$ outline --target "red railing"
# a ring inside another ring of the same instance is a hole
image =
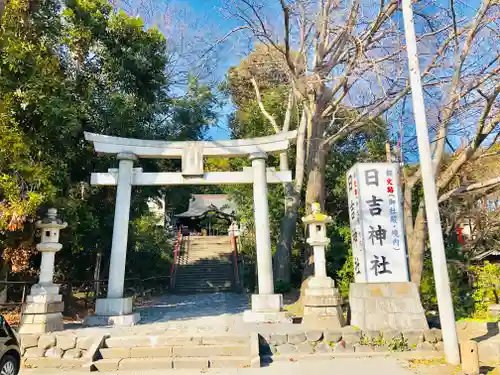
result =
[[[237,237],[233,234],[231,234],[231,244],[233,256],[234,273],[236,285],[238,286],[240,285],[239,270],[238,263],[237,242]]]
[[[170,283],[170,288],[173,289],[175,285],[175,280],[176,266],[177,264],[180,251],[182,242],[182,234],[180,229],[177,236],[177,240],[175,244],[173,254],[174,254],[171,268]]]

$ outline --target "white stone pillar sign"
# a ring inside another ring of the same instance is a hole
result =
[[[391,330],[422,330],[429,329],[416,285],[409,281],[407,254],[404,238],[404,231],[398,168],[398,164],[388,163],[358,163],[347,172],[347,186],[355,280],[350,286],[349,299],[351,310],[351,324],[368,331]]]
[[[358,163],[347,172],[347,188],[350,220],[351,226],[351,239],[354,262],[355,282],[405,282],[409,281],[407,254],[405,243],[398,169],[398,165],[391,163]]]

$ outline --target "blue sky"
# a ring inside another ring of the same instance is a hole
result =
[[[178,5],[183,5],[190,9],[199,19],[206,22],[208,27],[212,28],[217,36],[222,36],[238,25],[237,21],[224,16],[220,9],[225,1],[221,0],[177,0]],[[237,65],[246,52],[246,47],[237,47],[234,49],[235,38],[229,38],[228,41],[220,45],[219,56],[217,60],[216,69],[212,76],[216,80],[222,80],[229,67]],[[226,105],[220,110],[217,124],[209,129],[207,136],[215,140],[229,139],[230,135],[227,126],[228,115],[234,111],[234,107],[229,100]]]
[[[200,34],[201,38],[213,42],[240,24],[233,17],[225,17],[221,11],[223,4],[228,0],[149,0],[157,9],[154,15],[145,13],[143,9],[138,10],[139,15],[148,22],[148,25],[159,24],[160,28],[164,20],[161,13],[176,13],[181,19],[173,20],[173,39],[178,39],[175,24],[181,22],[187,31]],[[219,82],[224,79],[224,75],[230,67],[238,64],[248,51],[250,45],[247,40],[240,35],[235,35],[219,46],[218,53],[211,62],[215,67],[213,73],[207,78],[214,82]],[[228,115],[235,109],[229,101],[219,112],[219,118],[217,124],[210,129],[207,136],[215,140],[228,139],[229,135],[227,124]],[[458,17],[470,17],[481,4],[481,0],[456,0],[455,5]],[[449,5],[447,0],[438,0],[434,6]],[[139,0],[128,0],[132,5],[139,4]],[[202,42],[198,49],[207,48]],[[410,99],[406,106],[411,107]],[[425,9],[431,12],[438,11],[436,10]],[[459,141],[452,140],[453,144]],[[148,1],[141,1],[142,4]]]
[[[238,25],[237,21],[229,17],[225,17],[221,9],[225,0],[150,0],[149,5],[147,1],[130,0],[118,2],[118,6],[130,13],[141,16],[146,22],[147,26],[157,26],[165,33],[169,33],[164,29],[166,22],[170,22],[172,26],[170,30],[173,39],[178,39],[176,32],[176,25],[183,29],[187,36],[188,43],[193,41],[193,33],[197,39],[202,38],[208,43],[217,40]],[[241,36],[228,38],[226,42],[219,45],[217,54],[211,64],[214,68],[207,80],[212,84],[223,80],[226,72],[230,67],[238,64],[248,51],[248,43],[243,43]],[[227,126],[228,115],[235,109],[229,100],[219,112],[218,122],[208,131],[207,136],[215,140],[229,139],[229,132]],[[208,48],[208,44],[201,43],[196,47],[199,51]],[[173,20],[166,20],[165,13],[174,14]],[[152,6],[156,7],[154,11],[150,11]],[[141,7],[141,3],[147,6]]]

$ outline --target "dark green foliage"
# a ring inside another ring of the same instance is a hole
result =
[[[107,0],[67,0],[63,2],[53,0],[19,1],[6,3],[0,39],[0,144],[2,151],[0,162],[0,189],[9,195],[3,202],[0,230],[2,250],[28,242],[30,248],[34,247],[33,226],[27,225],[22,233],[24,223],[51,206],[56,206],[70,226],[62,232],[63,247],[57,258],[57,279],[88,279],[92,277],[97,253],[103,254],[101,279],[107,277],[115,201],[115,188],[95,188],[88,185],[91,173],[118,167],[115,158],[97,156],[83,137],[84,131],[147,139],[199,139],[214,119],[215,99],[210,90],[191,78],[185,95],[172,98],[169,94],[169,78],[166,73],[169,62],[166,40],[157,29],[147,29],[139,18],[116,12]],[[149,214],[146,202],[147,198],[164,196],[169,208],[176,209],[180,203],[179,189],[135,188],[133,192],[127,274],[136,277],[168,274],[172,245],[165,232]],[[147,171],[174,170],[180,167],[177,161],[141,160],[139,165]]]

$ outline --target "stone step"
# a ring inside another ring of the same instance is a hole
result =
[[[181,247],[188,250],[191,249],[206,249],[217,250],[227,252],[231,252],[232,250],[231,244],[229,242],[219,243],[192,242],[185,242]]]
[[[165,346],[189,346],[212,345],[248,344],[250,340],[250,336],[244,335],[226,334],[218,335],[198,336],[178,335],[174,336],[170,335],[152,335],[115,336],[107,338],[104,343],[104,348],[126,348],[149,347],[149,348]]]
[[[182,251],[187,251],[200,252],[204,251],[207,252],[220,253],[227,254],[232,253],[232,250],[230,246],[226,245],[222,245],[216,244],[212,245],[202,244],[186,244],[186,245],[182,247]]]
[[[226,264],[228,265],[215,267],[213,266],[197,266],[193,267],[193,265],[179,265],[177,270],[183,273],[198,274],[218,274],[231,273],[233,270],[233,264]]]
[[[224,275],[212,275],[206,276],[204,277],[203,275],[195,276],[187,274],[178,274],[177,277],[177,281],[178,283],[181,279],[182,280],[186,282],[205,283],[224,283],[228,281],[232,281],[233,279],[232,275],[222,274]]]
[[[219,252],[197,251],[190,251],[183,254],[180,254],[179,258],[185,257],[190,258],[204,258],[208,260],[227,259],[233,258],[232,254],[231,253]]]
[[[186,236],[185,235],[184,240],[197,241],[204,241],[208,242],[215,241],[226,241],[230,242],[230,236]]]
[[[184,249],[184,254],[186,254],[190,256],[199,255],[211,256],[216,257],[229,257],[233,254],[232,253],[229,249],[211,249],[203,248],[199,247],[201,248],[188,249]]]
[[[192,346],[188,345],[180,346],[173,346],[173,357],[207,357],[230,356],[245,356],[250,354],[250,346],[247,344],[235,344],[231,345],[202,345]]]
[[[197,254],[190,254],[183,256],[179,257],[179,259],[188,259],[193,260],[191,259],[201,260],[205,260],[208,262],[212,262],[232,260],[233,256],[224,256],[217,254],[213,255],[205,253],[201,253]]]
[[[196,251],[191,251],[186,254],[185,253],[182,257],[194,258],[212,260],[224,259],[228,259],[232,258],[232,254],[218,252]]]
[[[200,275],[185,274],[179,273],[177,276],[177,281],[179,280],[183,280],[187,282],[193,282],[191,281],[200,282],[224,282],[233,280],[233,278],[232,274],[223,274],[217,275],[215,274],[206,276],[208,275],[198,274]]]
[[[187,264],[182,267],[184,268],[203,269],[207,268],[208,269],[227,269],[232,267],[232,261],[227,260],[213,259],[200,259],[200,261],[196,263]]]
[[[193,281],[198,282],[223,282],[234,279],[232,273],[209,274],[205,273],[194,274],[190,273],[177,273],[177,281],[182,280],[189,281],[189,282]]]
[[[184,247],[188,247],[203,246],[214,248],[224,248],[231,249],[231,245],[230,241],[187,241],[183,242]]]
[[[180,257],[196,258],[213,260],[222,259],[228,259],[232,258],[232,254],[223,252],[216,252],[200,250],[201,251],[189,251],[189,252],[185,254],[181,254]]]
[[[221,281],[232,280],[233,278],[232,272],[214,273],[207,273],[209,272],[202,273],[180,272],[177,275],[177,279],[184,279],[190,281],[212,281],[216,282]]]
[[[128,348],[126,347],[102,348],[98,351],[102,359],[147,358],[183,357],[203,357],[226,356],[245,356],[249,354],[249,344],[233,344],[231,345],[187,345],[171,346],[153,347],[149,346]]]
[[[218,283],[212,283],[202,282],[198,283],[184,282],[182,280],[178,280],[176,289],[204,289],[208,290],[215,289],[219,289],[232,288],[233,284],[232,282]]]
[[[221,261],[206,263],[202,261],[203,262],[199,262],[183,264],[181,266],[182,269],[203,270],[203,271],[214,270],[225,270],[232,269],[233,267],[233,263],[231,262],[219,262]]]
[[[232,259],[228,258],[208,258],[204,256],[202,257],[189,257],[181,258],[179,259],[179,263],[185,262],[184,263],[196,266],[214,266],[231,264],[232,263]]]
[[[212,271],[208,271],[202,270],[204,271],[188,270],[183,270],[177,269],[177,274],[178,278],[180,276],[190,278],[195,278],[199,280],[200,278],[205,279],[219,279],[224,277],[229,278],[231,278],[233,273],[232,270],[226,271],[218,271],[216,272]]]
[[[185,292],[192,291],[220,291],[228,289],[229,290],[233,288],[233,284],[232,283],[222,284],[212,284],[214,285],[206,284],[195,284],[179,283],[176,289],[178,292],[185,291]]]
[[[175,289],[175,293],[180,294],[199,294],[204,293],[225,292],[230,292],[234,291],[234,287],[232,286],[230,287],[206,288],[202,288],[198,287],[194,288],[190,287],[176,287]]]
[[[193,272],[185,271],[183,272],[177,272],[177,280],[181,279],[201,281],[208,280],[208,281],[227,280],[233,280],[233,272]]]

